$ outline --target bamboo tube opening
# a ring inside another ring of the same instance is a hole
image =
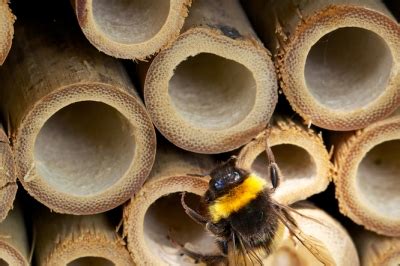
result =
[[[173,76],[169,82],[169,87],[168,91],[172,102],[178,114],[184,118],[186,122],[196,127],[203,127],[212,130],[219,130],[228,129],[241,122],[251,111],[254,105],[256,96],[256,82],[250,70],[243,65],[235,61],[227,59],[217,55],[208,53],[200,53],[200,54],[190,57],[178,65]]]
[[[111,266],[115,265],[113,262],[107,259],[100,257],[82,257],[77,259],[76,259],[66,265],[69,266],[95,266],[93,265],[100,266]]]
[[[400,140],[391,140],[378,144],[371,149],[362,160],[358,167],[356,179],[356,185],[362,196],[369,205],[372,208],[383,215],[395,219],[400,219],[400,197],[398,197],[400,189],[400,159],[399,155],[400,147]]]
[[[160,30],[165,23],[170,11],[170,1],[146,0],[93,0],[93,16],[96,23],[103,33],[116,42],[127,44],[138,43],[144,42],[154,37]]]
[[[104,103],[91,101],[84,101],[71,104],[60,109],[47,120],[37,136],[34,147],[34,160],[38,174],[55,189],[73,195],[82,196],[94,194],[105,190],[117,182],[120,178],[124,176],[130,167],[134,158],[135,142],[133,136],[133,125],[116,109]]]
[[[0,266],[9,266],[9,264],[7,262],[0,258]]]
[[[388,45],[382,37],[372,31],[366,29],[355,27],[345,27],[330,32],[317,41],[311,48],[307,56],[304,72],[305,79],[308,89],[317,102],[325,107],[337,110],[350,111],[364,107],[379,97],[385,90],[389,81],[393,63],[393,56]]]

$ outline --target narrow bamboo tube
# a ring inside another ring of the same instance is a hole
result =
[[[373,233],[365,230],[356,234],[354,238],[360,257],[361,265],[366,266],[382,265],[393,266],[399,265],[400,261],[400,238],[396,238],[379,235]]]
[[[277,1],[260,1],[242,1],[257,31],[268,47],[277,57],[277,64],[282,88],[291,105],[307,122],[332,130],[350,130],[362,128],[389,115],[400,104],[400,28],[382,1],[368,0],[296,1],[287,0]]]
[[[4,62],[10,50],[14,33],[14,30],[13,25],[15,20],[15,16],[13,15],[11,10],[9,7],[9,1],[3,0],[4,1],[0,1],[0,64],[1,66]]]
[[[117,233],[115,228],[109,220],[105,213],[88,216],[76,216],[51,213],[43,210],[39,215],[35,217],[35,228],[37,237],[35,253],[37,265],[50,266],[78,265],[85,266],[94,265],[105,266],[109,265],[122,266],[134,265],[130,256],[123,239]]]
[[[140,188],[151,169],[155,154],[155,132],[150,119],[130,80],[123,67],[118,61],[99,53],[85,42],[78,32],[74,32],[73,18],[69,21],[53,12],[50,20],[37,14],[34,20],[20,15],[16,28],[16,36],[13,49],[4,67],[0,68],[1,98],[3,111],[9,118],[14,141],[17,175],[23,186],[33,197],[56,212],[76,214],[91,214],[106,211],[119,205],[131,197],[134,192]]]
[[[188,258],[179,256],[178,248],[167,238],[170,237],[182,244],[191,243],[194,247],[203,251],[211,251],[214,246],[214,239],[205,233],[204,228],[191,220],[185,213],[180,202],[180,192],[188,192],[189,202],[199,202],[199,196],[203,195],[208,186],[208,179],[187,175],[191,174],[207,174],[212,168],[212,163],[208,157],[186,153],[173,147],[165,148],[158,148],[155,164],[150,178],[139,192],[124,209],[124,233],[127,237],[128,247],[134,260],[137,265],[183,265],[188,262]]]
[[[144,60],[146,58],[172,43],[178,36],[188,12],[188,8],[191,4],[191,0],[139,0],[135,1],[117,0],[112,1],[106,0],[73,0],[76,15],[81,28],[89,41],[99,50],[109,55],[120,58]]]
[[[9,140],[6,134],[2,125],[0,123],[0,222],[5,219],[10,209],[12,209],[18,186],[16,182],[15,169],[13,154],[10,145]]]
[[[288,204],[305,199],[326,189],[333,173],[333,167],[330,161],[330,157],[324,145],[321,135],[299,123],[283,117],[278,117],[274,119],[268,138],[268,143],[271,147],[282,173],[281,184],[272,196],[281,203]],[[265,140],[266,134],[264,132],[257,137],[255,141],[249,143],[242,149],[239,156],[245,158],[240,164],[246,169],[250,169],[255,172],[269,180],[267,164],[267,159],[265,153]]]
[[[400,187],[400,108],[398,112],[384,120],[377,122],[362,130],[346,134],[340,137],[336,137],[337,146],[334,159],[337,170],[334,180],[336,187],[336,196],[339,202],[340,211],[358,224],[362,225],[368,229],[378,233],[393,236],[400,236],[400,197],[399,199]]]
[[[258,40],[237,0],[198,0],[193,3],[188,17],[183,28],[183,32],[172,46],[160,52],[153,61],[148,70],[144,87],[145,102],[153,121],[162,134],[174,144],[184,149],[200,153],[218,153],[232,150],[248,142],[262,130],[271,116],[277,101],[277,84],[274,66],[271,60],[269,53]]]
[[[9,214],[0,224],[0,265],[25,266],[29,266],[29,254],[30,252],[28,239],[27,234],[25,227],[23,215],[21,210],[20,205],[17,204],[16,206]]]

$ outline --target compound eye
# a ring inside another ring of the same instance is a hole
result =
[[[221,179],[217,180],[214,184],[214,188],[217,190],[222,190],[224,188],[225,184],[223,180]]]
[[[239,173],[238,172],[234,172],[230,175],[232,175],[232,179],[234,182],[238,182],[240,179],[241,178]]]

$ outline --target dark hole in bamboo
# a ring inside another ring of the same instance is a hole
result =
[[[98,257],[83,257],[76,259],[71,262],[66,265],[68,266],[114,266],[116,265],[112,262],[104,258]]]
[[[9,264],[7,262],[0,258],[0,266],[9,266]]]

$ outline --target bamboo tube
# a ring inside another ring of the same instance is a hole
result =
[[[400,28],[382,1],[368,0],[294,1],[289,0],[277,1],[242,1],[257,31],[268,47],[276,55],[279,74],[283,91],[294,109],[310,124],[333,130],[352,130],[362,128],[389,115],[400,104]]]
[[[298,123],[287,118],[277,117],[272,124],[268,139],[268,143],[272,148],[273,153],[282,173],[282,179],[280,185],[273,195],[275,199],[284,204],[290,204],[305,199],[326,189],[331,179],[333,167],[330,161],[330,157],[324,145],[321,135],[317,135],[316,132]],[[265,153],[265,131],[257,137],[255,141],[248,143],[241,151],[239,157],[243,157],[242,167],[253,171],[264,177],[270,182],[268,174],[267,161]]]
[[[176,145],[184,149],[200,153],[218,153],[232,150],[248,142],[262,130],[271,116],[277,101],[277,85],[274,67],[268,52],[258,40],[237,0],[198,0],[193,3],[189,16],[186,20],[183,28],[183,32],[172,46],[160,52],[149,67],[145,81],[144,90],[145,103],[155,125],[166,138]]]
[[[25,266],[29,266],[29,246],[27,234],[25,227],[23,216],[20,206],[16,204],[16,206],[9,214],[0,224],[0,265]]]
[[[101,54],[91,47],[86,45],[78,33],[73,32],[72,22],[53,13],[50,21],[37,15],[34,20],[21,16],[16,26],[16,36],[14,47],[5,66],[0,69],[1,97],[3,112],[9,116],[14,142],[17,175],[23,186],[33,197],[56,212],[75,214],[91,214],[105,211],[114,208],[127,200],[140,188],[150,171],[155,155],[155,132],[147,113],[122,65],[111,58]]]
[[[16,182],[15,169],[13,154],[10,145],[9,140],[5,133],[2,125],[0,123],[0,222],[4,220],[11,209],[12,209],[18,186]]]
[[[340,137],[336,137],[337,146],[334,159],[337,170],[334,180],[336,187],[336,196],[339,202],[340,211],[357,223],[372,231],[390,236],[400,236],[400,200],[399,196],[400,188],[400,182],[399,178],[400,172],[400,109],[395,114],[384,120],[377,122],[362,130],[346,134]]]
[[[14,33],[14,30],[13,25],[15,20],[15,16],[13,15],[11,10],[9,7],[9,1],[4,0],[0,2],[0,64],[1,66],[4,62],[10,50]]]
[[[400,261],[400,238],[387,237],[380,235],[375,234],[369,231],[363,230],[362,232],[358,232],[354,238],[360,257],[361,265],[365,266],[382,265],[388,265],[392,266],[399,265]]]
[[[114,226],[110,222],[105,213],[88,216],[79,216],[56,214],[42,211],[40,216],[35,216],[35,228],[37,237],[35,252],[37,265],[49,265],[53,266],[76,265],[100,265],[104,266],[109,265],[124,266],[133,265],[132,259],[127,250],[123,239],[117,233]]]
[[[99,50],[109,55],[120,58],[144,60],[146,58],[172,43],[178,36],[188,12],[188,8],[191,4],[191,0],[168,0],[164,1],[150,0],[133,1],[119,0],[112,1],[106,0],[73,0],[76,15],[81,28],[89,41]]]
[[[212,163],[208,157],[186,153],[172,147],[168,148],[158,148],[155,164],[149,179],[139,192],[124,209],[124,233],[127,237],[128,247],[134,260],[137,265],[183,265],[188,262],[188,258],[179,256],[178,248],[167,238],[170,237],[183,244],[189,242],[203,251],[212,250],[215,245],[213,238],[205,233],[204,228],[191,220],[185,213],[180,202],[180,192],[189,192],[188,203],[199,202],[199,196],[203,195],[208,186],[208,179],[192,176],[187,174],[204,174],[210,171]]]

